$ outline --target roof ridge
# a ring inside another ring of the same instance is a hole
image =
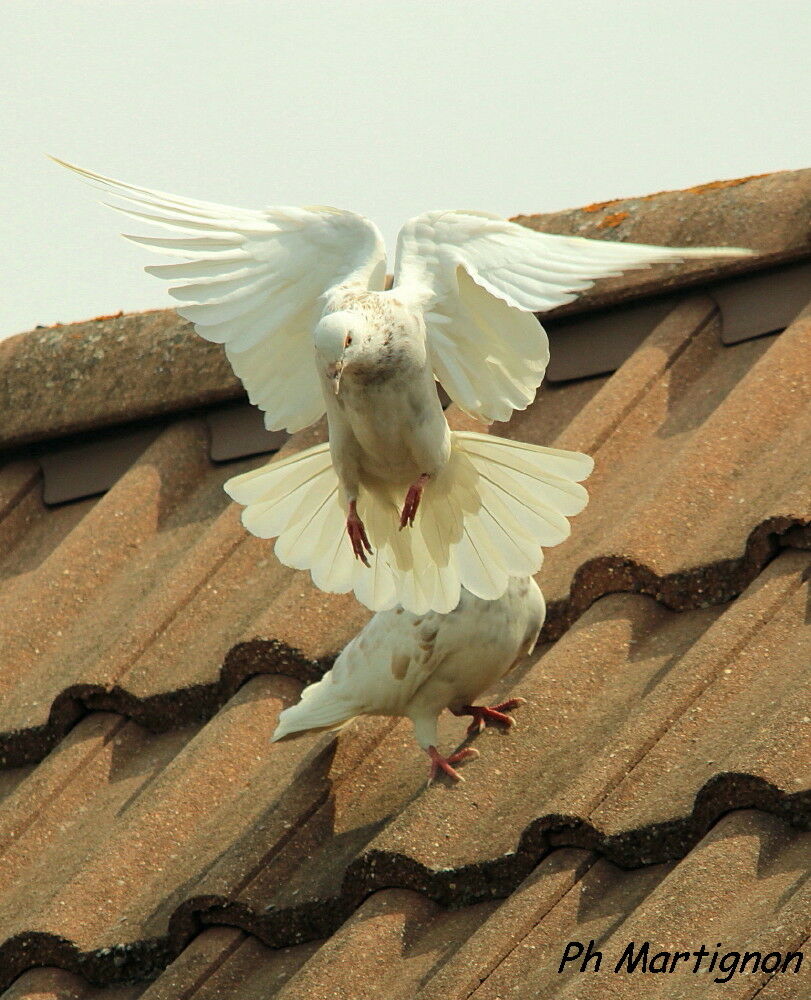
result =
[[[0,407],[11,416],[0,434],[0,448],[9,450],[30,443],[192,410],[246,396],[219,345],[204,341],[171,309],[108,316],[65,325],[37,328],[0,341]],[[543,315],[546,321],[643,298],[650,298],[807,258],[811,253],[808,210],[811,205],[811,168],[707,183],[678,191],[666,191],[554,213],[515,216],[513,220],[539,231],[619,241],[667,245],[731,245],[752,247],[757,253],[749,257],[711,259],[679,265],[659,265],[599,281],[571,303]],[[132,380],[122,379],[122,369],[138,373]]]
[[[445,908],[459,908],[510,896],[541,861],[558,848],[586,849],[626,871],[683,859],[729,811],[748,809],[771,815],[800,831],[811,829],[811,791],[788,792],[756,775],[745,772],[725,772],[714,775],[698,790],[690,813],[664,823],[650,824],[608,836],[581,817],[547,814],[532,820],[520,835],[514,852],[461,868],[430,869],[406,855],[385,851],[368,851],[347,866],[338,896],[276,909],[258,910],[217,895],[191,896],[176,907],[169,920],[166,934],[84,952],[72,941],[47,932],[21,932],[0,944],[0,990],[6,989],[21,973],[44,964],[74,974],[97,986],[150,981],[175,960],[200,932],[213,925],[239,928],[275,950],[331,936],[373,893],[386,889],[413,890]]]
[[[768,172],[729,179],[716,180],[702,183],[685,188],[664,189],[644,195],[636,195],[622,196],[576,207],[573,211],[592,213],[633,200],[646,201],[658,198],[664,195],[677,194],[701,194],[710,191],[733,187],[788,171],[771,171]]]

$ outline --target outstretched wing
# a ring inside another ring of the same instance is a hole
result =
[[[336,285],[359,282],[366,288],[382,289],[385,281],[385,254],[381,235],[372,222],[356,214],[326,207],[247,210],[183,198],[126,184],[56,160],[126,203],[109,205],[127,215],[170,231],[170,236],[126,236],[130,240],[173,257],[184,258],[184,262],[147,267],[146,271],[173,282],[170,293],[179,303],[176,312],[193,323],[198,334],[207,340],[224,344],[229,361],[248,392],[250,400],[264,411],[267,429],[296,431],[316,421],[325,410],[313,353],[312,332],[323,309],[322,295]]]
[[[508,419],[514,409],[524,409],[534,398],[548,362],[548,343],[545,333],[531,313],[547,311],[571,301],[597,279],[657,263],[716,256],[738,256],[751,252],[740,248],[671,248],[543,234],[488,214],[470,211],[439,211],[420,215],[405,224],[398,237],[394,282],[398,295],[410,304],[423,307],[427,328],[428,344],[435,374],[453,400],[471,413],[487,421]]]

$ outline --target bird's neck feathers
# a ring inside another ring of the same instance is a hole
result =
[[[398,337],[395,332],[390,335],[381,337],[374,337],[358,347],[357,351],[345,355],[343,370],[343,384],[348,387],[353,384],[362,387],[379,386],[399,380],[406,380],[413,375],[415,361],[411,344],[404,337]]]
[[[341,364],[343,381],[355,381],[365,384],[389,379],[398,371],[404,374],[426,364],[426,350],[424,334],[419,325],[421,318],[406,310],[395,300],[383,294],[367,292],[359,295],[345,296],[336,304],[341,307],[326,313],[316,327],[314,336],[316,349],[326,365]]]

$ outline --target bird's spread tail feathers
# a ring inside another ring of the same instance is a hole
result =
[[[261,537],[277,537],[275,553],[283,564],[309,570],[317,588],[342,594],[353,589],[358,600],[374,611],[400,604],[417,615],[433,610],[446,614],[457,606],[462,585],[478,597],[491,601],[503,595],[510,577],[535,574],[543,562],[542,548],[560,543],[569,535],[568,518],[584,509],[589,496],[580,482],[590,474],[594,462],[586,455],[531,445],[471,432],[454,432],[451,459],[439,476],[426,485],[412,528],[398,529],[402,490],[386,487],[362,491],[357,505],[373,549],[368,568],[355,559],[346,532],[346,512],[326,443],[229,480],[225,487],[230,496],[246,506],[242,521],[250,532]]]

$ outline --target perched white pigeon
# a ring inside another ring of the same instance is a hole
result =
[[[450,432],[435,387],[438,379],[458,406],[484,421],[501,420],[532,402],[548,362],[548,338],[532,314],[570,301],[597,278],[657,262],[747,253],[735,248],[665,248],[546,235],[477,211],[428,212],[406,223],[399,235],[392,289],[384,290],[386,265],[382,237],[372,222],[354,213],[324,207],[241,210],[134,187],[64,164],[128,203],[117,210],[168,229],[173,235],[129,239],[187,261],[146,269],[173,282],[179,311],[205,339],[225,344],[227,356],[270,429],[300,430],[327,413],[330,442],[229,480],[225,491],[245,507],[242,523],[257,537],[277,538],[275,553],[284,564],[308,571],[321,590],[354,594],[373,611],[399,604],[415,613],[452,611],[458,603],[462,586],[483,600],[501,597],[511,577],[534,574],[541,566],[542,548],[564,541],[570,531],[567,518],[584,508],[588,495],[580,484],[593,465],[586,455],[518,443],[481,434]]]
[[[532,577],[512,578],[504,594],[495,601],[483,601],[463,589],[458,607],[450,613],[415,615],[400,608],[378,612],[342,652],[331,669],[321,680],[305,688],[298,703],[282,712],[272,740],[315,729],[339,729],[358,715],[406,716],[412,720],[417,741],[430,757],[430,781],[441,771],[458,781],[461,777],[452,765],[478,752],[467,747],[445,758],[437,749],[437,717],[447,707],[456,715],[473,715],[469,733],[474,733],[495,722],[512,726],[515,721],[506,713],[525,701],[519,697],[491,707],[473,705],[478,696],[507,673],[517,660],[534,648],[545,614],[545,602]]]

